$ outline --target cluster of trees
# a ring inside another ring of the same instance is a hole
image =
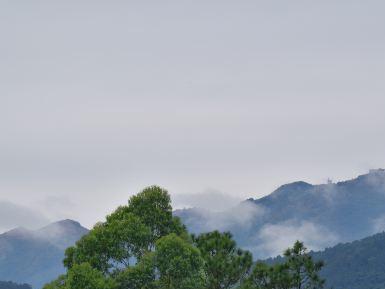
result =
[[[105,222],[98,224],[73,247],[67,248],[64,264],[68,272],[46,286],[42,289],[235,289],[315,289],[323,287],[323,282],[318,275],[323,263],[313,261],[306,251],[302,243],[298,242],[285,252],[285,262],[274,265],[259,263],[254,264],[251,253],[237,247],[230,233],[210,232],[196,236],[188,234],[187,230],[177,217],[173,216],[170,197],[166,190],[156,186],[151,186],[131,198],[126,206],[122,206],[106,218]]]
[[[17,284],[13,282],[9,281],[0,281],[0,289],[32,289],[32,287],[30,285],[26,284]]]

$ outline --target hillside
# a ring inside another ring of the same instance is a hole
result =
[[[231,231],[240,245],[252,251],[257,258],[264,258],[278,254],[297,239],[304,241],[310,249],[317,250],[332,246],[338,243],[357,240],[381,231],[385,228],[385,170],[370,170],[369,173],[347,181],[317,185],[312,185],[305,182],[296,182],[284,185],[279,188],[269,195],[259,199],[249,199],[241,204],[225,212],[215,213],[195,208],[176,211],[189,229],[196,233],[208,231],[217,228]]]
[[[82,227],[79,223],[69,220],[66,220],[54,223],[35,231],[19,228],[12,230],[0,235],[0,280],[9,280],[20,283],[27,283],[32,285],[36,289],[40,288],[43,284],[65,271],[62,264],[65,248],[75,243],[74,242],[89,231]]]
[[[321,251],[311,253],[315,260],[323,260],[325,265],[321,272],[321,276],[327,280],[326,288],[341,289],[380,289],[385,288],[385,231],[363,239],[347,243],[339,244]],[[285,258],[279,257],[267,259],[267,263],[274,263],[283,262]]]
[[[325,261],[326,265],[322,272],[322,276],[327,279],[327,284],[335,289],[342,289],[346,288],[353,289],[376,289],[385,288],[385,233],[380,233],[373,236],[365,238],[361,240],[335,246],[313,254],[316,259],[321,259]]]

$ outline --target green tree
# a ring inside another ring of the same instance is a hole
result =
[[[131,214],[127,214],[123,220],[114,220],[104,223],[97,224],[89,233],[76,243],[76,247],[71,247],[66,250],[66,257],[63,262],[67,268],[71,268],[75,264],[79,264],[85,262],[89,263],[92,267],[98,269],[104,273],[108,273],[119,268],[129,267],[131,258],[140,258],[147,247],[150,239],[150,230],[141,222],[139,218]]]
[[[119,289],[154,289],[159,288],[156,279],[157,279],[154,258],[154,252],[150,252],[143,256],[143,257],[137,265],[127,268],[116,275],[117,287]]]
[[[245,289],[291,289],[292,280],[287,269],[287,264],[277,264],[270,266],[262,262],[257,262],[252,271],[240,288]]]
[[[112,257],[112,252],[113,250],[110,245],[111,241],[106,233],[106,227],[104,223],[99,223],[86,235],[79,240],[74,247],[67,248],[65,255],[64,264],[69,270],[77,264],[85,263],[86,262],[94,268],[99,270],[103,272],[107,272],[111,266],[110,261]]]
[[[161,238],[171,233],[181,236],[186,239],[188,235],[184,226],[177,217],[173,217],[170,197],[167,191],[157,186],[153,186],[145,189],[129,199],[128,205],[119,207],[111,214],[106,217],[106,222],[96,224],[93,229],[73,246],[66,250],[64,264],[68,270],[67,275],[62,278],[65,282],[57,280],[47,285],[53,288],[61,288],[62,284],[72,289],[77,281],[70,282],[73,274],[78,273],[82,276],[84,268],[79,266],[85,263],[94,270],[107,278],[119,279],[121,284],[127,287],[128,281],[132,283],[136,280],[146,284],[156,284],[154,267],[148,267],[148,262],[141,261],[144,256],[151,256],[151,252],[155,250],[155,244]]]
[[[65,283],[66,283],[67,277],[67,275],[61,275],[55,280],[47,284],[42,288],[45,289],[64,289],[68,288]]]
[[[203,282],[203,261],[197,248],[187,240],[173,233],[159,239],[156,243],[156,247],[154,252],[148,252],[140,261],[137,265],[126,269],[122,271],[115,277],[118,284],[118,289],[197,289],[202,288]]]
[[[83,263],[81,264],[76,264],[68,271],[67,278],[66,283],[65,281],[66,287],[64,288],[75,289],[113,289],[117,286],[113,279],[106,277],[99,271],[91,267],[91,265],[87,263]]]
[[[314,262],[304,246],[301,242],[297,241],[292,248],[287,249],[284,253],[285,261],[282,263],[275,264],[270,266],[263,263],[257,263],[241,288],[244,289],[318,289],[323,288],[324,280],[320,278],[319,273],[324,263],[320,262]]]
[[[292,288],[301,289],[315,289],[322,288],[324,284],[324,280],[320,278],[319,273],[323,266],[324,265],[322,261],[314,262],[311,256],[307,252],[306,248],[302,242],[296,241],[293,247],[286,250],[284,254],[286,260],[286,264],[290,275],[292,280]]]
[[[152,186],[147,188],[146,188],[138,194],[130,198],[127,210],[131,213],[140,218],[145,225],[149,227],[151,232],[150,249],[154,248],[155,244],[158,239],[171,233],[184,234],[186,230],[177,217],[172,217],[172,209],[170,196],[166,190],[156,186]]]
[[[101,271],[106,274],[129,267],[135,260],[139,261],[146,252],[154,249],[155,243],[159,238],[173,232],[179,235],[187,235],[187,231],[178,218],[172,216],[172,210],[170,197],[167,191],[157,186],[153,186],[145,189],[138,194],[130,198],[127,206],[120,206],[113,213],[106,217],[106,222],[97,224],[92,230],[72,247],[67,249],[64,263],[67,268],[71,268],[75,264],[79,264],[85,262],[89,263],[92,267]]]
[[[206,288],[211,289],[225,289],[234,288],[234,286],[241,283],[247,275],[252,265],[252,256],[250,252],[237,248],[236,243],[229,232],[221,233],[217,231],[202,234],[195,238],[194,241],[201,253],[205,262],[204,266],[206,278]]]
[[[196,289],[201,288],[203,279],[203,262],[199,250],[190,243],[174,234],[171,234],[158,240],[156,244],[155,259],[155,263],[157,270],[159,273],[159,280],[160,288],[169,289]]]

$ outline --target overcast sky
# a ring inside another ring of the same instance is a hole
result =
[[[195,1],[99,1],[95,0],[37,1],[0,0],[0,207],[6,206],[11,220],[17,207],[27,215],[39,211],[36,223],[68,217],[90,226],[146,185],[158,184],[167,188],[173,194],[189,194],[186,198],[178,196],[179,204],[200,204],[191,194],[197,193],[200,199],[208,192],[230,194],[230,200],[261,196],[290,181],[302,180],[314,183],[351,178],[370,169],[385,166],[385,1],[337,0]],[[18,223],[0,222],[0,229],[15,225],[32,225],[15,217]]]

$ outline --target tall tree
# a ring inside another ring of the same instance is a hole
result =
[[[324,263],[320,262],[314,262],[304,246],[301,242],[297,241],[292,248],[287,249],[284,253],[285,261],[282,263],[271,265],[272,266],[262,263],[257,263],[241,288],[244,289],[318,289],[323,288],[324,280],[320,278],[319,273]]]
[[[163,236],[172,233],[182,234],[186,232],[186,230],[177,217],[173,217],[170,195],[166,190],[157,186],[152,186],[146,188],[138,194],[129,199],[127,210],[140,218],[144,224],[150,228],[151,232],[150,249],[154,247],[157,240]]]
[[[288,268],[286,264],[276,264],[271,266],[261,262],[257,262],[252,271],[243,284],[242,283],[241,289],[292,289],[292,279],[287,269]]]
[[[246,251],[237,248],[236,243],[229,232],[221,233],[217,231],[202,234],[197,237],[193,237],[196,244],[202,255],[205,262],[204,265],[206,277],[206,288],[211,289],[229,289],[241,283],[247,275],[252,264],[252,254]]]
[[[179,235],[187,235],[186,230],[177,217],[173,217],[170,197],[167,191],[157,186],[153,186],[145,189],[138,194],[130,198],[127,206],[120,206],[113,213],[106,217],[106,222],[97,224],[92,230],[72,247],[67,249],[64,261],[65,266],[70,269],[75,264],[86,262],[95,268],[106,274],[129,267],[135,260],[139,261],[145,253],[154,249],[156,241],[163,236],[173,232]]]
[[[323,266],[323,262],[321,261],[314,262],[311,257],[307,252],[307,250],[303,243],[299,241],[296,241],[293,247],[286,250],[284,254],[289,273],[291,276],[293,284],[292,288],[301,289],[315,289],[322,288],[324,284],[324,280],[320,278],[319,273]]]

